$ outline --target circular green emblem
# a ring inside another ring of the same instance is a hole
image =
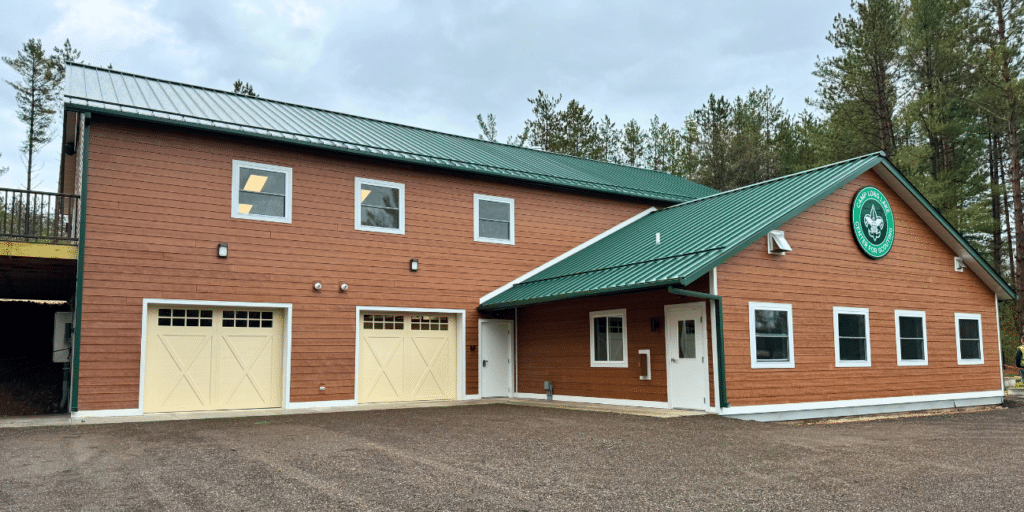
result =
[[[852,210],[852,220],[854,236],[859,246],[867,256],[876,259],[884,257],[891,249],[894,240],[895,228],[891,206],[885,196],[877,189],[873,187],[865,187],[858,192],[854,199]]]

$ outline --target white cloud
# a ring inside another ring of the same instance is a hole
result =
[[[57,1],[56,5],[63,15],[50,31],[58,39],[74,36],[76,44],[92,46],[103,46],[113,50],[126,50],[135,48],[151,40],[162,39],[172,34],[172,28],[150,14],[157,2],[151,1],[131,4],[118,0],[78,0],[74,1]]]

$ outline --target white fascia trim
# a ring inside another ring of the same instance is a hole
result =
[[[355,205],[354,226],[356,230],[363,231],[403,235],[405,234],[406,200],[406,196],[404,184],[364,178],[356,177],[354,189],[355,191]],[[365,184],[382,187],[399,189],[399,229],[370,226],[365,226],[361,224],[361,185]]]
[[[481,396],[479,394],[475,394],[473,395],[465,395],[464,399],[467,400],[480,400]]]
[[[669,409],[668,402],[659,402],[623,399],[612,399],[592,397],[586,397],[567,395],[559,395],[555,394],[552,399],[556,401],[599,404],[604,405],[625,406],[644,407],[664,409]],[[547,395],[534,393],[514,393],[514,398],[543,400],[547,401]]]
[[[351,407],[357,405],[356,400],[351,400],[318,401],[314,402],[290,402],[285,408],[290,410],[307,409],[319,409],[334,408]]]
[[[725,407],[720,414],[728,416],[751,414],[771,413],[836,409],[860,407],[869,407],[889,405],[962,400],[992,398],[996,397],[1002,398],[1002,390],[945,394],[908,396],[849,400],[795,403],[749,406]]]
[[[636,215],[583,243],[555,258],[551,260],[495,290],[485,295],[478,300],[481,305],[488,300],[506,291],[515,285],[541,272],[575,254],[589,246],[651,213],[657,211],[656,207],[651,207]]]
[[[356,324],[354,376],[354,394],[353,402],[358,406],[359,388],[359,370],[360,344],[362,324],[362,313],[367,312],[396,312],[419,313],[439,313],[456,314],[458,323],[457,336],[457,400],[466,400],[466,310],[460,309],[391,307],[356,306]]]
[[[235,218],[291,224],[292,220],[292,168],[236,160],[232,161],[232,194],[231,217]],[[244,214],[238,211],[239,203],[239,193],[242,186],[240,182],[240,170],[243,167],[255,170],[263,170],[285,174],[285,216],[281,217],[253,214]]]
[[[122,417],[139,416],[143,414],[141,409],[117,409],[115,410],[91,410],[71,412],[71,419],[97,418],[106,417]]]
[[[146,370],[146,349],[148,312],[151,305],[184,305],[204,307],[252,307],[272,309],[284,309],[286,326],[282,329],[284,350],[282,364],[282,408],[289,408],[292,343],[291,335],[292,327],[292,303],[267,303],[251,302],[166,299],[144,298],[142,302],[142,327],[140,349],[140,365],[138,409],[140,413],[144,408],[144,389]]]
[[[627,313],[626,309],[616,309],[590,312],[589,318],[590,340],[590,366],[596,368],[627,368],[629,364],[627,336],[628,336],[627,319]],[[623,361],[595,361],[595,345],[594,318],[609,318],[612,317],[622,317],[622,329]]]
[[[981,314],[971,313],[955,313],[956,346],[957,354],[957,360],[959,365],[980,365],[984,364],[984,349]],[[963,359],[961,356],[961,337],[959,328],[961,319],[968,320],[976,320],[978,324],[979,348],[979,358],[975,359]]]
[[[833,311],[834,339],[835,343],[835,367],[871,367],[871,348],[870,333],[869,312],[869,308],[862,308],[842,307],[834,306]],[[840,359],[840,342],[838,317],[840,314],[857,315],[861,315],[864,317],[865,327],[866,360],[857,360],[845,361]]]
[[[474,194],[474,241],[488,243],[511,245],[515,245],[515,199],[478,194]],[[480,223],[479,206],[481,200],[492,202],[509,204],[509,239],[499,239],[486,237],[482,237],[479,232]]]
[[[774,303],[748,302],[751,369],[788,369],[795,368],[794,337],[794,321],[791,304]],[[785,311],[788,315],[788,333],[789,337],[788,341],[789,361],[758,361],[757,356],[755,310]]]
[[[928,366],[928,349],[927,320],[925,311],[895,310],[896,353],[898,366]],[[923,350],[924,360],[904,360],[902,356],[900,324],[899,321],[900,317],[914,317],[921,318],[922,324]]]

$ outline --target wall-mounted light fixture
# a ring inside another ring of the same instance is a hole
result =
[[[410,262],[410,270],[414,272],[418,271],[419,263],[418,264],[418,259],[411,259]]]
[[[228,254],[228,243],[219,243],[217,247],[217,256],[220,258],[227,258]]]

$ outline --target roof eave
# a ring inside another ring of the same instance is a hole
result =
[[[477,309],[483,312],[504,310],[559,301],[633,292],[645,291],[673,286],[687,286],[679,278],[632,284],[614,287],[552,295],[499,303],[483,303]]]

